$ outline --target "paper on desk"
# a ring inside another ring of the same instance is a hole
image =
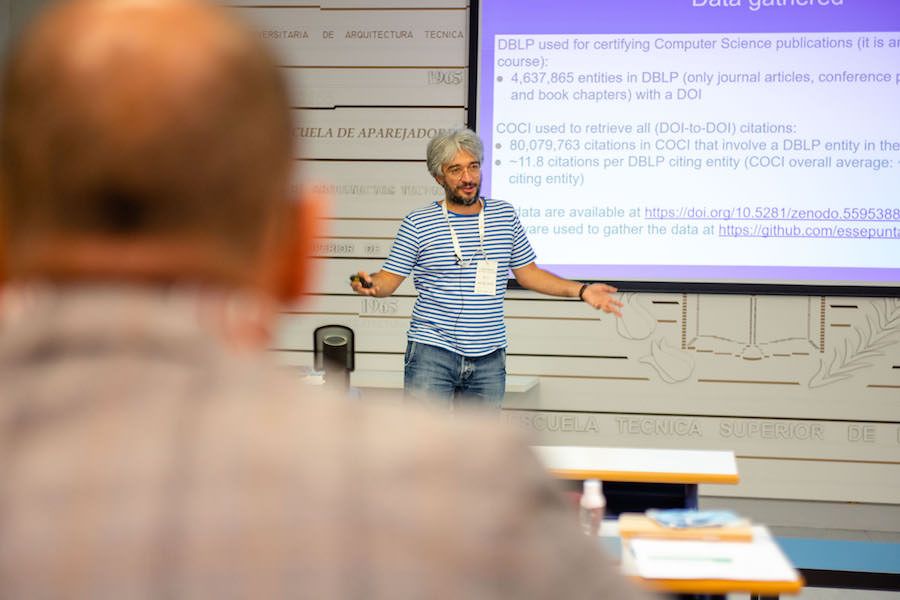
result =
[[[629,570],[642,577],[650,579],[710,579],[768,581],[792,581],[798,579],[798,575],[776,544],[771,539],[756,539],[752,543],[740,542],[645,539],[631,539],[622,551],[630,556],[623,556],[623,563],[628,563]]]

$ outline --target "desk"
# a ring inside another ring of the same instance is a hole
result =
[[[740,481],[734,453],[729,451],[555,446],[534,446],[533,450],[550,473],[559,479],[579,481],[594,478],[602,480],[604,494],[607,500],[607,515],[617,515],[623,512],[642,512],[649,508],[698,508],[698,483],[736,484]]]
[[[356,370],[351,375],[351,386],[358,388],[364,388],[398,390],[403,390],[403,371],[396,371]],[[528,376],[506,375],[506,393],[527,393],[536,387],[539,382],[538,377]]]
[[[725,579],[654,579],[641,577],[634,571],[634,567],[628,560],[622,561],[623,571],[642,585],[654,590],[677,594],[701,594],[724,595],[731,593],[748,593],[753,598],[776,598],[782,594],[796,595],[800,592],[804,584],[803,578],[793,567],[765,526],[757,525],[753,527],[754,541],[745,543],[755,545],[754,549],[759,551],[770,563],[791,575],[783,579],[768,579],[763,573],[759,578]],[[621,557],[627,550],[618,537],[617,523],[613,521],[604,521],[601,533],[601,540],[605,549],[613,557]]]

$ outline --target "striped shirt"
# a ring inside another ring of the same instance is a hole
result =
[[[412,212],[404,218],[383,270],[405,277],[411,274],[418,294],[407,335],[409,340],[436,346],[470,357],[482,356],[507,346],[503,307],[509,269],[522,267],[534,261],[536,257],[512,205],[502,200],[484,199],[485,222],[484,257],[479,249],[478,214],[464,215],[449,212],[449,219],[458,237],[464,259],[462,265],[457,261],[448,226],[438,202]],[[477,263],[485,259],[498,261],[496,295],[474,294]]]

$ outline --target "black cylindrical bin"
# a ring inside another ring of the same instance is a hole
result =
[[[324,377],[326,385],[345,390],[349,388],[349,375],[350,371],[347,368],[347,354],[349,350],[349,341],[347,337],[340,335],[329,335],[323,339]]]
[[[349,374],[354,368],[354,334],[350,328],[339,325],[328,325],[317,328],[314,332],[314,357],[316,370],[323,371],[326,386],[345,391],[349,389]]]

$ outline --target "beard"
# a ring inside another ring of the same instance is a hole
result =
[[[444,187],[448,203],[463,206],[470,206],[476,203],[480,197],[480,184],[475,187],[475,194],[470,198],[459,195],[455,189],[445,185]]]

